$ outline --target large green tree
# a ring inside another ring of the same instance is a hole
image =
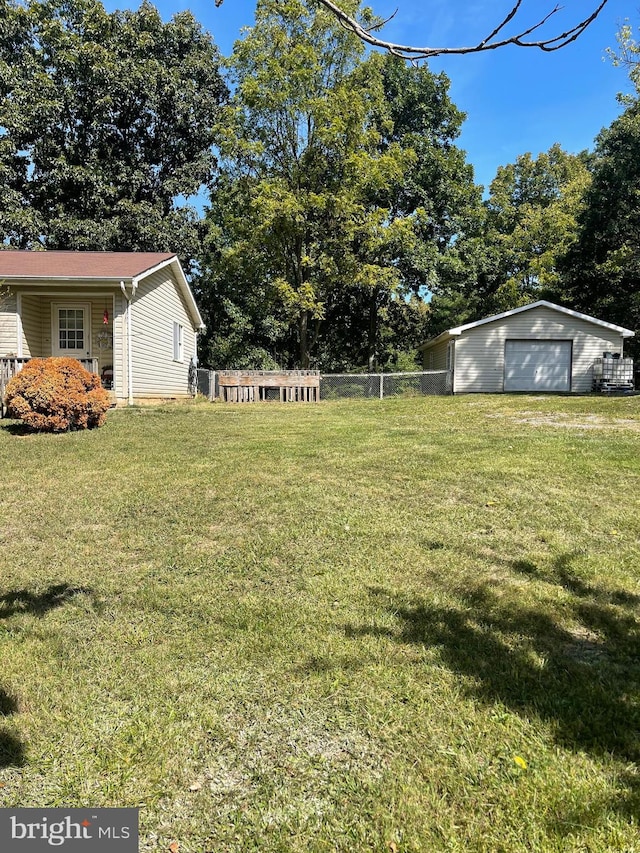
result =
[[[230,65],[235,94],[219,136],[223,173],[214,193],[211,220],[219,235],[212,286],[218,283],[229,292],[228,276],[239,277],[244,288],[264,294],[264,313],[274,312],[290,331],[289,339],[280,343],[286,359],[307,367],[320,333],[327,295],[338,280],[358,275],[349,246],[359,222],[359,185],[376,180],[367,151],[366,98],[376,96],[375,90],[350,86],[350,78],[362,50],[358,41],[342,30],[330,16],[295,0],[262,0],[257,5],[255,26],[236,44]],[[221,303],[219,287],[212,295],[214,311]]]
[[[31,0],[24,5],[16,0],[1,0],[4,14],[0,30],[0,189],[3,199],[0,223],[3,241],[22,248],[41,244],[49,248],[96,249],[169,249],[191,258],[198,250],[197,213],[184,201],[211,182],[215,165],[213,128],[227,91],[219,71],[219,55],[209,36],[189,13],[181,13],[165,24],[156,9],[145,1],[138,10],[108,13],[98,0]]]
[[[634,100],[619,118],[597,138],[592,167],[592,181],[585,197],[585,207],[578,221],[578,238],[567,254],[564,266],[564,284],[560,294],[570,306],[640,332],[640,101]],[[632,340],[629,351],[638,353],[638,344]]]
[[[585,194],[591,180],[587,154],[571,155],[556,145],[534,158],[530,153],[519,156],[514,163],[500,167],[490,186],[490,193],[472,225],[457,242],[448,259],[442,287],[436,292],[431,320],[433,333],[447,327],[520,306],[537,299],[557,296],[562,289],[562,261],[577,237],[577,220],[585,205]]]
[[[499,168],[490,188],[490,195],[487,201],[486,238],[496,255],[494,307],[508,309],[548,294],[557,289],[560,281],[559,261],[576,239],[577,219],[583,206],[585,192],[590,182],[587,154],[571,155],[557,144],[534,158],[528,153],[518,157],[515,163]]]
[[[452,145],[463,118],[448,99],[446,77],[435,77],[425,68],[408,68],[394,57],[374,56],[363,62],[361,44],[338,26],[332,16],[296,0],[259,2],[255,25],[237,45],[230,61],[236,91],[221,132],[222,171],[209,211],[209,253],[200,285],[208,303],[213,333],[209,341],[209,358],[214,362],[235,338],[231,317],[241,317],[252,346],[281,362],[339,367],[383,363],[394,348],[391,339],[412,324],[425,325],[420,292],[435,273],[437,257],[451,242],[460,210],[475,191],[463,154]]]
[[[454,145],[464,118],[448,96],[449,82],[445,74],[432,74],[426,66],[414,67],[393,56],[372,55],[362,67],[361,73],[375,77],[382,85],[381,110],[375,118],[378,152],[386,152],[395,149],[402,153],[402,169],[393,177],[370,188],[362,200],[370,218],[377,216],[381,225],[376,240],[363,241],[357,248],[358,261],[365,266],[373,261],[380,270],[392,270],[395,276],[394,287],[385,286],[374,279],[355,288],[338,291],[328,311],[325,338],[326,358],[338,356],[346,363],[391,369],[410,362],[406,355],[427,335],[429,317],[428,294],[438,288],[443,267],[455,241],[469,225],[470,216],[480,204],[480,189],[474,184],[472,167],[466,163],[466,153]]]

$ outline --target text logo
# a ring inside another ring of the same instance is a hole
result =
[[[45,851],[60,850],[68,853],[138,853],[138,836],[139,810],[131,808],[69,809],[62,808],[40,809],[23,808],[11,809],[0,809],[0,850],[4,853],[41,853]]]

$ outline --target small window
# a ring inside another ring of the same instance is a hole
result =
[[[183,326],[176,322],[173,323],[173,357],[174,361],[181,362],[183,361]]]
[[[84,349],[84,313],[82,309],[59,309],[59,346],[60,350],[79,350]]]

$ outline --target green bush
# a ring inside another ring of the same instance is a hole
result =
[[[106,421],[106,413],[110,405],[110,397],[102,387],[99,376],[89,372],[76,359],[63,357],[59,358],[38,358],[30,360],[16,376],[11,379],[6,388],[5,401],[9,417],[21,419],[29,428],[37,431],[52,432],[86,429],[100,426]]]

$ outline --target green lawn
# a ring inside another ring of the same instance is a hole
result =
[[[112,412],[102,430],[56,436],[26,435],[6,420],[0,427],[2,486],[0,526],[0,806],[140,806],[142,851],[165,851],[176,841],[181,853],[301,851],[626,851],[640,849],[640,399],[471,396],[295,405],[180,405]]]

